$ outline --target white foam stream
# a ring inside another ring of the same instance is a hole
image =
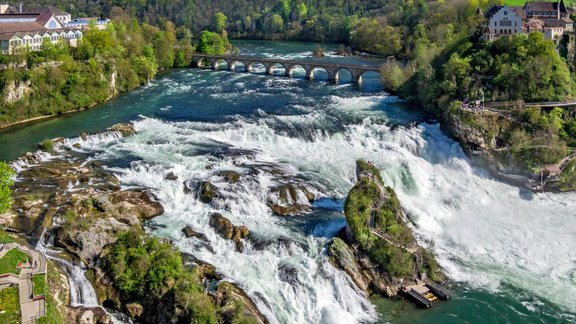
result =
[[[70,305],[74,307],[82,306],[83,307],[99,307],[96,293],[92,285],[85,276],[87,269],[81,264],[74,264],[68,260],[64,259],[59,255],[61,251],[54,248],[51,235],[47,242],[45,242],[46,233],[43,233],[37,244],[36,249],[44,253],[46,257],[61,265],[66,271],[70,288]]]

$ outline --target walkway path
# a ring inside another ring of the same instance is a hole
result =
[[[0,278],[0,286],[4,285],[17,283],[19,287],[19,295],[21,314],[21,320],[23,324],[36,323],[37,319],[45,315],[45,300],[43,297],[34,299],[32,277],[34,274],[41,274],[46,275],[47,265],[45,256],[40,252],[15,243],[3,244],[0,248],[0,259],[9,251],[13,249],[17,249],[25,253],[30,257],[30,261],[22,267],[19,277],[12,275],[5,276]]]
[[[370,232],[375,235],[382,239],[388,243],[398,248],[402,249],[411,254],[413,254],[419,250],[419,247],[409,247],[405,246],[390,235],[379,230],[371,227]]]

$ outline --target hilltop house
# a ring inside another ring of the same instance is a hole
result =
[[[44,41],[47,40],[55,44],[61,41],[65,41],[71,46],[76,46],[79,39],[82,39],[82,31],[77,27],[69,26],[72,21],[71,15],[54,7],[47,7],[36,10],[24,10],[21,4],[17,7],[13,7],[6,5],[0,5],[0,51],[5,54],[13,54],[19,49],[26,49],[34,51],[40,50]]]
[[[495,5],[490,8],[485,15],[486,21],[482,38],[491,41],[500,36],[524,33],[537,32],[541,32],[548,39],[556,39],[567,33],[574,32],[573,22],[570,16],[570,11],[566,7],[563,0],[555,2],[527,2],[522,6]]]

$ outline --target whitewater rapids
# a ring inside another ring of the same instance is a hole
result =
[[[509,293],[506,287],[512,286],[567,310],[576,309],[576,200],[576,194],[532,194],[494,180],[485,171],[471,166],[458,144],[443,135],[437,124],[422,123],[417,126],[390,126],[395,123],[382,106],[396,99],[383,95],[344,97],[333,95],[321,108],[312,101],[293,107],[293,114],[270,114],[255,108],[253,115],[234,115],[221,122],[168,121],[144,116],[135,123],[137,135],[113,142],[91,143],[81,149],[97,151],[95,158],[109,161],[125,187],[135,186],[152,188],[165,208],[165,214],[155,219],[151,230],[157,235],[170,237],[180,249],[214,265],[228,280],[238,283],[257,304],[262,313],[275,323],[345,323],[374,321],[377,315],[374,307],[363,293],[357,290],[344,273],[331,266],[325,254],[325,246],[343,224],[343,214],[318,207],[313,215],[300,218],[306,224],[318,215],[329,214],[319,229],[307,230],[288,219],[272,215],[266,201],[269,190],[278,179],[266,172],[250,173],[248,166],[273,165],[292,177],[300,179],[315,189],[318,196],[332,198],[336,209],[341,209],[346,194],[355,182],[355,160],[368,159],[379,168],[386,183],[395,189],[413,224],[420,243],[431,246],[451,278],[476,288]],[[208,213],[218,211],[237,225],[246,225],[263,244],[247,244],[244,253],[237,252],[233,243],[220,238],[208,225]],[[223,194],[218,203],[211,207],[182,192],[182,181],[190,179],[210,180]],[[225,93],[224,86],[211,86],[211,95],[230,100],[242,95],[272,96],[264,91],[258,94],[242,93],[242,75],[231,80],[241,93]],[[206,234],[211,243],[209,249],[195,239],[185,239],[180,230],[187,225]],[[214,174],[214,170],[233,170],[245,175],[233,186]],[[286,96],[301,96],[294,80],[280,80],[267,87],[286,87]],[[295,269],[298,279],[291,283],[282,279],[282,269]],[[175,83],[171,88],[173,93],[196,90]],[[178,176],[179,181],[163,180],[168,171]],[[251,153],[246,155],[238,154],[239,150]]]

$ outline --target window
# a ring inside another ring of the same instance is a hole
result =
[[[506,11],[504,11],[504,15],[507,15],[509,13]]]

